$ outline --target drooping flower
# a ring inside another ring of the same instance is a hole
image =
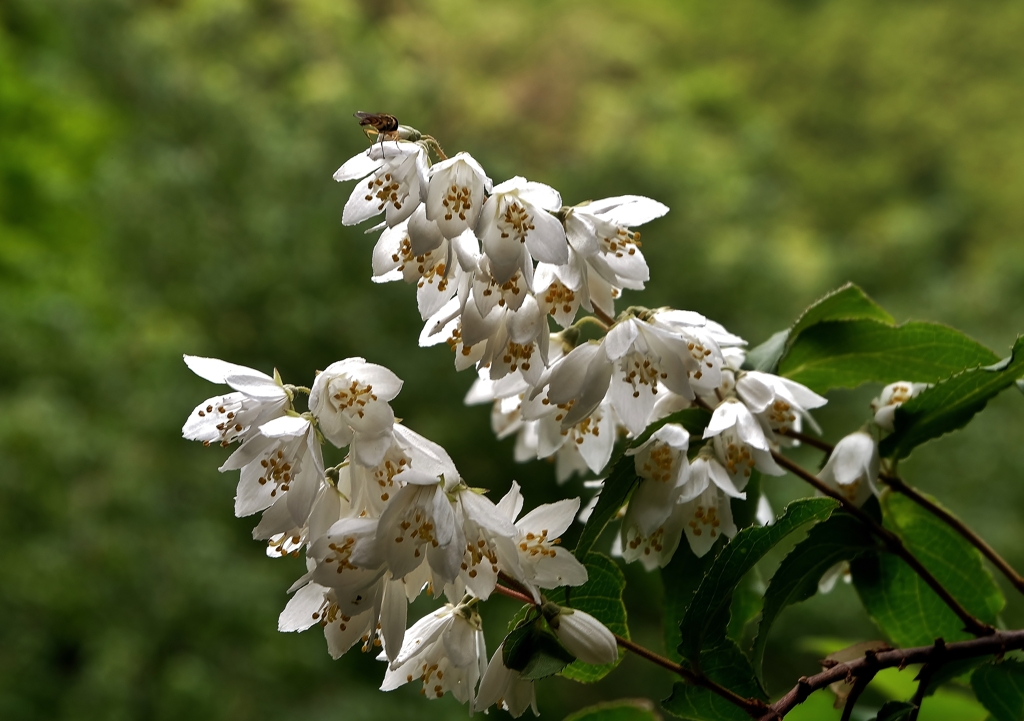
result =
[[[560,546],[560,536],[572,524],[580,505],[579,497],[539,506],[516,522],[515,557],[504,554],[504,547],[498,547],[501,568],[532,592],[536,601],[540,601],[539,589],[548,589],[566,585],[577,586],[586,582],[588,577],[586,569],[570,552]],[[510,519],[514,519],[522,509],[523,502],[518,484],[513,482],[512,488],[497,505]]]
[[[714,484],[709,484],[701,494],[690,500],[680,502],[680,517],[683,523],[683,528],[692,551],[699,557],[705,555],[711,548],[720,536],[733,537],[737,531],[733,518],[730,502],[730,497]],[[697,464],[691,465],[691,476]]]
[[[279,417],[260,426],[258,433],[249,437],[221,466],[220,471],[241,470],[235,501],[235,514],[240,518],[268,508],[283,495],[295,526],[301,527],[306,523],[324,474],[324,469],[320,446],[313,426],[307,418],[293,415]]]
[[[561,207],[561,197],[555,189],[543,184],[529,181],[521,177],[515,177],[495,186],[481,213],[478,229],[484,252],[490,261],[492,275],[499,284],[505,282],[519,270],[532,273],[532,260],[559,265],[568,263],[568,248],[564,227],[552,213]]]
[[[284,414],[291,401],[290,395],[279,379],[256,370],[217,359],[186,355],[184,359],[189,368],[199,376],[214,383],[229,385],[235,392],[209,398],[194,409],[182,428],[183,436],[188,439],[201,441],[206,445],[216,442],[225,447],[238,438],[244,440],[252,434],[258,426]]]
[[[393,372],[382,366],[368,363],[363,358],[349,358],[332,364],[316,377],[309,396],[309,408],[316,419],[323,436],[340,448],[351,444],[351,452],[356,462],[368,466],[378,465],[392,443],[394,415],[389,403],[399,392],[403,383]]]
[[[858,506],[862,505],[873,493],[877,494],[876,483],[879,473],[879,457],[877,441],[868,433],[861,430],[846,436],[838,442],[818,476],[820,480],[837,491],[849,502]]]
[[[462,152],[431,167],[429,185],[426,196],[426,218],[436,223],[444,238],[452,239],[467,230],[475,227],[483,206],[485,193],[491,191],[491,182],[478,162],[467,153]]]
[[[474,604],[447,604],[444,608],[422,618],[407,631],[400,651],[390,664],[380,689],[384,691],[393,690],[416,679],[421,681],[424,694],[428,699],[440,698],[448,691],[462,703],[474,704],[476,685],[483,672],[487,657],[480,618]]]
[[[398,142],[393,145],[389,144],[386,154],[382,144],[377,144],[348,160],[334,174],[334,179],[339,182],[359,180],[344,207],[343,220],[344,225],[356,225],[383,212],[387,226],[393,227],[410,217],[426,197],[427,185],[427,159],[425,150],[417,143]]]
[[[897,408],[931,386],[926,383],[914,383],[906,381],[899,381],[884,387],[879,396],[871,402],[871,407],[874,414],[874,422],[884,430],[893,431],[895,413]]]
[[[534,680],[523,679],[520,672],[505,667],[503,658],[504,648],[502,644],[493,655],[481,679],[478,694],[473,708],[475,712],[486,711],[492,704],[507,711],[516,718],[522,715],[527,708],[531,708],[535,716],[540,716],[537,707]]]
[[[816,431],[821,431],[808,411],[825,405],[828,400],[804,386],[788,379],[772,374],[755,371],[744,371],[737,374],[735,389],[737,395],[768,432],[776,431],[784,433],[791,430],[800,431],[802,419],[808,421]]]
[[[610,664],[618,658],[618,649],[615,637],[605,625],[588,613],[575,609],[546,604],[544,608],[544,613],[549,625],[562,644],[579,660],[591,664]]]
[[[717,405],[704,433],[704,438],[712,438],[715,450],[720,461],[727,471],[737,489],[742,490],[746,485],[754,468],[765,474],[779,476],[786,472],[773,460],[768,440],[763,429],[746,406],[733,397]]]

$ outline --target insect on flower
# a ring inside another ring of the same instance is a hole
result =
[[[382,147],[385,140],[399,140],[399,122],[395,116],[383,113],[370,113],[359,111],[354,113],[364,133],[370,138],[379,137]]]

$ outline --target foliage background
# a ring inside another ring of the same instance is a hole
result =
[[[424,718],[462,718],[466,710],[447,699],[425,705],[414,688],[379,694],[382,665],[356,653],[332,663],[319,634],[279,635],[275,620],[301,561],[270,561],[248,536],[253,520],[230,517],[234,480],[215,473],[224,453],[180,440],[180,425],[195,404],[215,392],[181,363],[182,352],[221,357],[308,383],[315,369],[352,354],[391,366],[407,383],[395,410],[414,428],[447,447],[467,479],[501,493],[517,477],[535,504],[558,496],[547,464],[512,465],[511,444],[492,440],[485,409],[460,406],[472,376],[454,374],[446,348],[414,349],[419,323],[410,289],[369,282],[370,238],[339,224],[350,187],[331,182],[332,170],[366,145],[350,114],[355,110],[386,111],[440,138],[448,151],[470,150],[497,182],[517,173],[559,188],[567,202],[631,192],[655,197],[672,207],[669,216],[642,229],[653,276],[649,289],[626,300],[699,310],[757,344],[827,290],[852,279],[898,317],[947,321],[1003,353],[1024,325],[1024,6],[1014,3],[824,1],[568,0],[432,0],[6,0],[0,7],[0,554],[0,717],[12,719],[369,719],[409,712]],[[1012,393],[999,398],[967,431],[932,444],[905,464],[906,478],[940,498],[1021,568],[1021,399]],[[769,652],[774,688],[814,669],[821,637],[877,638],[848,586],[782,617]],[[663,698],[670,682],[631,658],[607,682],[592,689],[556,679],[540,686],[542,713],[552,719],[600,698],[628,694]],[[832,441],[859,426],[876,388],[836,395],[821,421]],[[659,594],[658,579],[628,569],[634,610]],[[659,644],[658,615],[633,613],[633,636]],[[776,508],[803,489],[793,481],[768,482]],[[511,606],[486,609],[492,649]],[[1024,606],[1010,595],[1006,623],[1024,625]]]

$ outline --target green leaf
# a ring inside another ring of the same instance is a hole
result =
[[[604,483],[596,504],[584,527],[574,552],[577,558],[581,559],[587,556],[600,536],[606,526],[617,514],[620,508],[625,504],[639,479],[635,471],[634,457],[622,453],[614,464]]]
[[[1024,717],[1024,663],[1013,660],[1005,660],[998,663],[986,664],[975,671],[971,677],[971,685],[978,699],[996,721],[1021,721]]]
[[[894,644],[903,647],[926,645],[941,637],[948,641],[962,640],[972,637],[963,630],[961,621],[917,575],[900,558],[884,552],[863,556],[851,564],[855,586],[869,615]],[[906,497],[890,492],[882,497],[884,524],[902,538],[906,546],[966,610],[984,622],[994,623],[1005,602],[1003,595],[983,564],[980,553],[950,527]]]
[[[747,626],[761,613],[764,601],[765,585],[758,568],[754,568],[742,578],[739,584],[734,591],[732,603],[730,607],[730,619],[727,628],[727,636],[738,644],[742,644]]]
[[[767,699],[747,658],[727,633],[735,589],[763,556],[789,534],[808,523],[826,519],[838,505],[834,500],[826,498],[796,500],[787,507],[781,517],[771,526],[745,528],[725,545],[700,583],[679,624],[680,631],[679,656],[710,679],[744,697]],[[680,683],[674,686],[672,696],[664,703],[665,709],[680,717],[702,721],[730,721],[748,718],[742,709],[701,687]]]
[[[749,527],[739,532],[724,548],[701,583],[680,624],[681,639],[679,646],[679,654],[692,663],[698,660],[702,649],[716,645],[719,640],[725,639],[733,592],[744,575],[771,549],[791,533],[806,524],[826,519],[838,505],[835,500],[827,498],[811,498],[792,502],[772,525],[764,527]]]
[[[600,703],[580,710],[566,717],[563,721],[660,721],[661,717],[654,703],[647,699],[621,699],[615,701]]]
[[[790,337],[790,329],[785,329],[775,333],[764,342],[748,352],[743,365],[748,369],[770,373],[774,373],[781,358],[784,354]]]
[[[660,570],[664,589],[663,618],[665,645],[668,657],[675,662],[683,661],[677,650],[681,639],[680,623],[702,580],[710,570],[727,539],[723,536],[703,557],[697,557],[691,550],[688,543],[681,543],[668,565]]]
[[[913,448],[927,441],[962,427],[977,413],[982,410],[990,399],[1016,382],[1024,373],[1024,337],[1019,337],[1015,343],[1010,356],[994,366],[968,369],[925,390],[896,410],[893,433],[881,442],[880,454],[898,459],[908,456]]]
[[[709,678],[745,698],[754,698],[764,701],[769,699],[756,680],[747,658],[732,639],[722,638],[715,644],[702,649],[700,659],[701,671]],[[705,688],[680,682],[674,685],[672,695],[662,703],[665,709],[674,715],[696,721],[737,721],[749,719],[748,715],[739,707]]]
[[[817,593],[819,581],[826,571],[839,562],[852,560],[877,546],[868,528],[855,517],[847,513],[837,512],[828,519],[812,528],[805,539],[795,546],[783,560],[773,576],[765,593],[761,619],[752,652],[752,664],[759,678],[763,680],[762,663],[770,629],[779,614],[788,606],[805,600]]]
[[[814,325],[801,333],[779,364],[779,373],[820,393],[836,387],[853,388],[867,382],[891,383],[900,380],[915,382],[937,383],[967,368],[993,364],[998,360],[991,351],[960,332],[943,325],[913,322],[894,327],[870,319],[841,322],[825,322]]]
[[[875,721],[906,721],[912,718],[916,707],[915,705],[907,702],[899,701],[888,701],[882,706],[874,720]]]
[[[825,296],[806,309],[790,329],[775,333],[764,343],[747,353],[746,367],[755,370],[775,373],[780,360],[800,335],[809,328],[819,323],[829,321],[872,320],[892,325],[894,321],[892,317],[872,300],[856,285],[849,283]]]
[[[603,554],[591,553],[583,560],[588,572],[588,581],[582,586],[557,589],[547,594],[547,598],[556,603],[586,612],[598,619],[614,633],[629,639],[626,609],[622,599],[622,593],[625,586],[625,577],[615,562]],[[580,682],[589,683],[599,680],[616,667],[622,658],[621,653],[619,659],[612,663],[604,665],[593,665],[575,661],[562,671],[563,676]]]
[[[521,672],[523,679],[539,679],[557,673],[574,660],[573,656],[565,650],[539,617],[527,621],[523,617],[514,629],[510,631],[503,642],[503,661],[506,667]],[[527,615],[534,608],[527,606],[526,611]]]

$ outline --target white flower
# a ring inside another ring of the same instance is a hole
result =
[[[724,493],[715,485],[708,485],[702,493],[693,499],[680,503],[680,515],[686,535],[692,551],[699,557],[707,553],[721,534],[731,538],[738,532],[733,520],[729,496]],[[691,474],[698,464],[695,462],[691,468]]]
[[[771,374],[754,371],[745,371],[738,374],[735,387],[737,395],[768,431],[779,431],[800,430],[801,419],[806,419],[819,433],[820,431],[808,411],[825,405],[827,400],[799,383]]]
[[[535,600],[540,601],[539,589],[549,589],[567,585],[576,586],[585,583],[588,577],[586,569],[570,552],[559,546],[561,534],[571,526],[580,505],[579,497],[539,506],[516,522],[515,557],[504,555],[502,546],[498,548],[501,568],[530,590]],[[523,502],[518,484],[513,482],[512,488],[497,506],[513,520],[522,508]]]
[[[728,399],[717,406],[704,432],[704,438],[713,438],[714,447],[720,461],[724,465],[737,489],[742,490],[746,485],[754,468],[769,475],[782,476],[786,472],[777,465],[771,454],[769,443],[761,426],[744,404],[733,398]]]
[[[457,528],[457,521],[453,507],[441,482],[425,478],[417,479],[400,489],[390,501],[381,515],[376,541],[378,549],[394,576],[401,577],[414,571],[426,560],[437,581],[438,590],[458,577],[463,558],[462,533]]]
[[[278,378],[274,378],[256,370],[216,359],[185,355],[184,359],[189,368],[199,376],[214,383],[227,384],[237,392],[213,397],[198,405],[193,411],[182,428],[183,436],[190,440],[200,440],[207,446],[214,441],[225,447],[238,438],[245,439],[259,425],[284,414],[290,404],[290,397]]]
[[[477,698],[473,708],[474,712],[485,711],[493,704],[507,711],[516,719],[523,714],[527,708],[531,708],[535,716],[539,716],[536,701],[534,681],[522,679],[520,672],[509,669],[503,664],[503,644],[493,655],[481,679]]]
[[[607,392],[620,421],[632,435],[640,435],[649,423],[661,389],[666,389],[691,400],[694,396],[689,384],[690,373],[699,372],[699,365],[688,349],[686,341],[679,336],[635,318],[628,318],[616,324],[598,344],[589,343],[575,348],[551,368],[550,372],[542,381],[549,382],[548,399],[555,404],[567,404],[572,400],[573,406],[562,421],[563,427],[571,426],[588,416],[601,403]]]
[[[318,584],[336,590],[337,602],[345,605],[346,612],[353,610],[353,605],[372,595],[370,591],[384,575],[387,570],[375,541],[379,523],[378,519],[351,517],[341,519],[331,526],[327,533],[313,542],[308,551],[308,557],[317,563],[308,575],[308,579]]]
[[[305,525],[324,474],[324,470],[320,447],[314,428],[308,419],[297,416],[284,416],[259,426],[259,433],[251,436],[221,466],[220,471],[241,470],[235,501],[235,514],[239,517],[250,515],[271,506],[281,494],[285,494],[287,507],[295,526]]]
[[[417,143],[397,142],[394,148],[387,146],[390,152],[386,155],[382,144],[376,144],[363,153],[356,155],[340,167],[334,174],[335,181],[359,180],[344,208],[342,221],[346,225],[356,225],[384,211],[387,225],[393,227],[410,217],[425,197],[427,185],[427,159],[425,150]]]
[[[434,221],[445,238],[453,239],[464,231],[475,227],[483,206],[485,192],[490,192],[491,182],[478,162],[467,153],[461,152],[456,155],[431,167],[429,185],[426,197],[426,216],[428,220]]]
[[[535,271],[533,285],[534,292],[544,313],[551,316],[563,328],[568,328],[573,322],[585,296],[580,292],[584,281],[580,273],[574,271],[574,266],[570,264],[558,265],[539,263]]]
[[[898,381],[883,388],[879,397],[871,401],[871,407],[875,414],[874,419],[875,423],[885,430],[894,431],[893,421],[896,409],[905,402],[916,396],[931,385],[926,383],[914,383],[906,381]]]
[[[482,600],[487,600],[496,585],[499,571],[499,555],[506,559],[515,558],[513,548],[517,530],[510,517],[479,492],[462,484],[451,492],[456,498],[456,524],[462,530],[458,535],[465,550],[460,567],[459,578],[472,594]],[[513,575],[520,575],[517,569],[509,569]]]
[[[495,186],[485,204],[477,228],[485,252],[491,263],[491,273],[498,283],[504,283],[519,270],[532,272],[532,259],[558,265],[568,263],[568,248],[564,227],[552,213],[561,207],[561,198],[557,191],[546,185],[516,177]]]
[[[689,434],[683,427],[675,424],[668,424],[657,430],[644,444],[625,452],[635,457],[635,470],[641,481],[630,499],[621,528],[622,549],[625,560],[631,562],[639,559],[650,570],[659,565],[664,565],[674,552],[679,540],[679,524],[670,522],[670,517],[677,508],[676,501],[687,479],[689,467],[687,456]]]
[[[527,295],[519,310],[505,309],[494,309],[500,316],[492,337],[488,339],[487,349],[479,361],[481,365],[490,364],[490,379],[497,380],[517,370],[531,386],[538,384],[545,367],[550,336],[546,318],[532,295]]]
[[[877,443],[871,435],[863,431],[858,431],[846,436],[837,443],[827,462],[818,475],[819,479],[838,492],[849,502],[858,506],[862,505],[873,493],[877,493],[875,485],[879,472],[879,459]]]
[[[563,645],[580,661],[591,664],[606,664],[614,662],[618,657],[618,649],[615,637],[607,627],[591,615],[580,610],[562,607],[550,615],[546,605],[545,614],[549,625]]]
[[[382,691],[390,691],[417,678],[422,682],[424,695],[429,699],[440,698],[449,690],[458,701],[472,705],[475,700],[475,687],[483,672],[486,659],[486,649],[479,615],[474,606],[446,604],[444,608],[421,619],[407,631],[400,651],[390,664],[381,687]]]
[[[404,584],[400,579],[382,578],[365,596],[364,601],[353,608],[351,603],[341,603],[335,590],[311,581],[308,573],[295,583],[290,591],[295,592],[278,619],[278,630],[282,632],[303,631],[317,623],[323,628],[330,655],[336,660],[360,640],[364,652],[383,646],[386,653],[394,657],[402,646],[406,627],[408,605]],[[308,560],[307,565],[312,566],[316,562]]]
[[[332,364],[316,377],[308,399],[309,408],[317,420],[323,436],[340,448],[351,444],[351,452],[356,462],[369,467],[379,464],[392,442],[394,414],[388,402],[398,395],[403,383],[393,372],[382,366],[368,363],[363,358],[349,358]]]

